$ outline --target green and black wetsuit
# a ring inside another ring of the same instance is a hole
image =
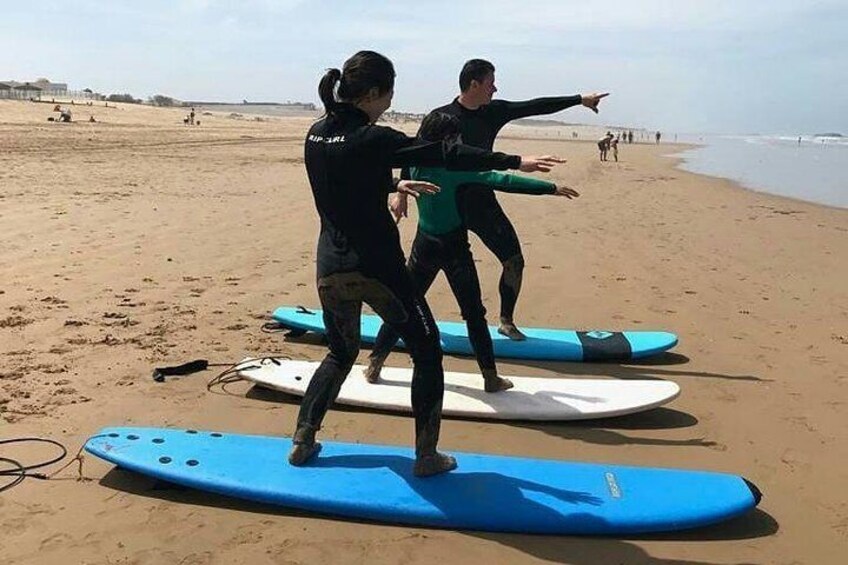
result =
[[[501,262],[504,267],[499,286],[501,301],[500,316],[504,319],[512,320],[523,278],[524,260],[516,231],[491,190],[484,186],[469,184],[460,192],[458,201],[460,212],[468,229],[476,234]],[[524,101],[493,100],[488,104],[473,110],[463,107],[456,98],[452,103],[432,110],[459,118],[463,143],[485,149],[491,150],[498,132],[510,121],[530,116],[554,113],[582,103],[581,94],[561,97],[545,97]]]
[[[492,342],[485,316],[486,312],[482,302],[479,279],[470,249],[467,232],[457,206],[457,194],[468,184],[505,192],[528,194],[552,194],[557,187],[552,183],[533,178],[496,172],[474,173],[448,171],[442,168],[411,168],[410,173],[413,179],[431,182],[440,186],[441,191],[433,195],[422,195],[417,199],[419,216],[417,232],[407,265],[412,280],[422,295],[426,293],[440,270],[444,272],[459,305],[481,371],[495,368],[495,363]],[[400,336],[391,326],[384,324],[380,330],[370,357],[372,361],[381,365]]]

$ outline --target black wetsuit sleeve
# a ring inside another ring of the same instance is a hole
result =
[[[495,111],[498,116],[503,123],[530,116],[550,114],[581,104],[582,100],[582,95],[577,95],[562,97],[545,97],[524,101],[516,101],[518,102],[499,100],[494,101],[490,104],[491,110]]]
[[[493,152],[478,148],[448,141],[436,142],[426,142],[406,135],[390,128],[379,128],[380,141],[389,154],[392,168],[400,168],[416,166],[444,167],[450,170],[465,170],[476,171],[518,169],[521,163],[520,156],[497,152]]]

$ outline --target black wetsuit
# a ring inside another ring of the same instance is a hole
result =
[[[519,241],[514,228],[498,202],[492,190],[483,186],[468,185],[458,194],[458,202],[463,219],[468,229],[476,234],[501,262],[504,267],[499,286],[501,301],[500,318],[512,320],[522,281],[524,262]],[[581,95],[564,97],[547,97],[518,102],[495,100],[475,110],[470,110],[461,105],[457,98],[450,104],[443,106],[432,111],[453,115],[459,119],[463,143],[485,149],[491,150],[498,132],[510,121],[529,116],[554,113],[582,103]]]
[[[426,295],[439,271],[443,271],[460,307],[461,314],[466,323],[468,335],[479,366],[483,374],[496,369],[493,345],[486,319],[486,310],[482,301],[478,274],[470,248],[467,231],[457,208],[456,195],[469,182],[495,190],[524,194],[554,194],[557,185],[535,178],[490,171],[484,173],[447,171],[440,168],[414,167],[409,172],[414,179],[431,182],[441,187],[441,191],[434,195],[424,195],[417,199],[418,211],[418,228],[407,265],[411,277],[422,295]],[[381,366],[400,337],[390,325],[382,324],[369,357],[371,364]]]
[[[305,162],[321,224],[317,255],[317,283],[330,350],[312,378],[301,405],[294,442],[310,443],[357,357],[360,345],[360,315],[363,302],[368,303],[383,320],[397,330],[409,347],[413,359],[412,404],[416,422],[416,454],[435,453],[439,433],[444,382],[438,331],[427,303],[412,282],[406,269],[398,231],[387,207],[387,195],[396,187],[391,169],[412,166],[445,166],[452,169],[477,170],[519,168],[520,157],[449,143],[422,143],[390,128],[370,124],[367,114],[351,105],[342,104],[331,114],[315,123],[308,133],[305,145]]]

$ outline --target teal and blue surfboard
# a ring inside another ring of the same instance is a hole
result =
[[[558,329],[520,328],[527,337],[526,341],[514,341],[498,333],[495,327],[489,326],[496,357],[505,358],[560,361],[622,361],[657,355],[674,347],[678,341],[676,334],[660,331],[581,331]],[[301,307],[280,307],[273,312],[272,317],[278,324],[297,332],[303,331],[325,334],[322,310],[312,310]],[[454,322],[438,321],[443,351],[451,354],[474,355],[464,322]],[[377,315],[362,315],[361,320],[361,338],[364,343],[373,344],[383,320]]]
[[[122,468],[184,486],[239,498],[342,517],[454,529],[547,534],[625,534],[679,530],[708,525],[743,514],[758,505],[761,495],[755,486],[739,476],[711,472],[583,463],[453,452],[459,465],[453,472],[423,479],[412,476],[413,456],[412,449],[377,445],[324,442],[322,452],[306,467],[292,467],[285,461],[292,442],[287,438],[159,428],[109,427],[87,441],[85,450]]]

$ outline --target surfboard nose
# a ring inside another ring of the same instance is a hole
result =
[[[758,505],[762,499],[762,493],[758,487],[754,483],[743,477],[742,477],[745,483],[751,492],[751,493],[754,498],[754,506]]]

